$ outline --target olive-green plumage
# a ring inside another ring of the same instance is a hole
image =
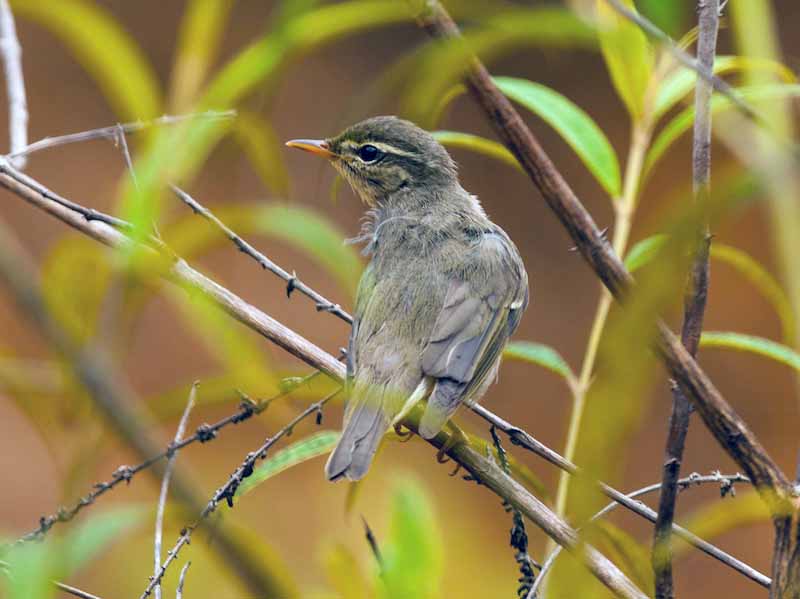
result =
[[[427,439],[436,435],[462,402],[477,402],[495,378],[502,351],[528,303],[527,275],[517,249],[502,229],[489,220],[477,200],[460,186],[454,161],[431,135],[407,121],[391,117],[375,117],[352,126],[337,137],[319,142],[297,141],[289,144],[326,155],[372,211],[361,235],[371,259],[359,285],[348,355],[348,396],[342,435],[326,466],[327,478],[358,480],[364,476],[384,434],[418,401],[428,399],[418,432]]]

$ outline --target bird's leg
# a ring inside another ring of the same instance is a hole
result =
[[[445,426],[450,434],[444,444],[437,453],[437,462],[442,463],[446,463],[449,459],[446,454],[455,447],[462,444],[469,444],[469,439],[462,429],[453,422],[449,420]]]
[[[413,437],[414,433],[411,429],[407,429],[404,433],[402,429],[403,428],[402,424],[398,422],[393,426],[395,434],[398,436],[398,441],[404,443],[408,441]]]

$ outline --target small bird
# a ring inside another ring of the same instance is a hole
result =
[[[517,326],[529,300],[527,274],[517,248],[505,232],[488,218],[477,198],[460,187],[455,161],[433,136],[407,120],[382,115],[355,124],[336,137],[322,140],[296,139],[285,145],[326,157],[370,209],[359,239],[366,243],[365,251],[371,258],[359,284],[347,356],[347,398],[342,435],[325,468],[328,480],[364,478],[384,433],[397,426],[419,401],[428,400],[417,431],[426,440],[435,437],[462,403],[476,403],[495,379],[504,347]]]

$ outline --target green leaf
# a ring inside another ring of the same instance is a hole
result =
[[[283,147],[270,123],[258,114],[248,111],[239,111],[233,127],[233,132],[249,161],[265,186],[274,193],[285,197],[288,196],[289,178],[284,158]]]
[[[800,354],[785,345],[761,337],[732,332],[703,332],[700,341],[701,348],[724,348],[757,354],[788,366],[800,372]]]
[[[178,43],[172,77],[172,109],[178,111],[187,110],[204,82],[209,69],[216,58],[221,40],[224,34],[230,11],[233,5],[233,0],[189,0],[185,8],[178,37]]]
[[[51,543],[27,543],[14,549],[4,556],[8,566],[8,576],[0,576],[0,590],[6,592],[0,594],[8,599],[49,599],[55,596],[55,588],[50,581],[60,574]]]
[[[314,433],[303,439],[296,442],[277,452],[254,469],[253,474],[244,480],[236,492],[241,496],[251,491],[268,479],[294,466],[327,453],[332,450],[341,435],[338,431],[325,430]]]
[[[605,0],[597,0],[598,23],[600,44],[605,61],[614,86],[634,122],[640,121],[644,115],[644,102],[653,69],[654,60],[653,51],[645,35],[638,26],[621,15]],[[624,4],[632,10],[636,10],[633,0],[623,0]]]
[[[694,90],[697,78],[696,74],[693,70],[681,67],[676,70],[661,82],[657,92],[653,110],[656,120],[672,108],[682,99]],[[717,56],[714,63],[714,73],[719,76],[735,73],[747,73],[757,71],[761,71],[775,74],[787,83],[795,83],[797,78],[791,69],[779,62],[765,59],[760,59],[738,56]]]
[[[438,525],[430,501],[417,482],[407,479],[396,485],[392,505],[390,531],[388,541],[385,545],[380,545],[383,554],[382,597],[386,599],[403,599],[411,597],[418,599],[431,599],[440,597],[443,559],[441,538]]]
[[[646,238],[636,243],[630,250],[625,258],[624,263],[627,269],[632,273],[652,261],[667,241],[666,235],[662,234],[657,234]]]
[[[431,133],[439,142],[448,147],[467,149],[483,155],[503,162],[521,171],[521,166],[511,152],[500,143],[475,135],[453,131],[435,131]]]
[[[68,575],[76,571],[92,560],[111,542],[123,540],[127,531],[142,522],[147,511],[140,506],[128,506],[100,512],[96,512],[82,522],[80,526],[73,530],[65,540],[65,568]]]
[[[661,131],[652,144],[646,155],[643,180],[649,175],[654,167],[672,145],[685,133],[691,129],[694,121],[694,107],[689,107],[674,117]],[[772,99],[786,99],[800,96],[800,85],[772,84],[734,88],[745,101],[754,101]],[[714,96],[711,103],[712,113],[718,113],[729,108],[732,104],[725,96]]]
[[[152,119],[163,113],[163,104],[158,78],[142,50],[111,14],[96,3],[85,0],[10,0],[16,15],[35,21],[60,38],[94,79],[121,120],[127,121]]]
[[[324,556],[324,564],[327,577],[340,599],[368,599],[374,595],[358,565],[356,559],[348,548],[341,544],[337,544],[327,550]]]
[[[757,261],[747,253],[737,248],[723,244],[713,243],[711,247],[711,257],[733,267],[752,283],[765,299],[770,302],[781,320],[783,341],[791,346],[795,333],[795,316],[791,304],[786,293],[776,279]]]
[[[508,358],[521,360],[533,363],[543,367],[561,376],[569,381],[574,380],[575,376],[567,363],[556,350],[546,345],[525,341],[515,341],[508,344],[504,351],[504,357]]]
[[[587,113],[562,95],[546,86],[526,80],[508,77],[495,77],[494,81],[505,95],[524,106],[542,119],[557,131],[577,154],[586,166],[612,198],[621,196],[621,180],[618,160],[613,148],[603,132]]]
[[[690,3],[688,0],[638,0],[637,5],[643,15],[655,24],[658,28],[667,33],[673,38],[680,34],[684,22],[687,16],[692,11],[688,10]]]

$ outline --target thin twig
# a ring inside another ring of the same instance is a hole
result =
[[[163,533],[163,524],[170,480],[177,453],[176,447],[181,441],[184,436],[189,416],[194,406],[199,382],[195,382],[192,386],[189,395],[188,401],[178,425],[174,439],[169,449],[169,453],[162,481],[156,515],[156,520],[154,538],[154,575],[158,572],[161,562],[161,552]],[[160,584],[155,586],[154,593],[156,599],[161,599],[161,589]]]
[[[673,398],[662,472],[662,485],[654,534],[652,554],[656,599],[672,599],[674,595],[673,585],[671,536],[678,491],[677,485],[690,421],[691,405],[680,387],[672,381],[671,387]],[[698,230],[696,251],[685,291],[684,312],[681,340],[688,353],[693,357],[697,355],[707,301],[709,281],[709,261],[711,237],[707,222]],[[698,77],[695,94],[695,115],[693,137],[693,189],[696,201],[701,207],[706,205],[710,194],[711,146],[711,104],[712,86],[705,80]],[[698,0],[698,63],[701,69],[713,73],[719,25],[719,0]]]
[[[627,6],[619,0],[606,0],[618,13],[638,26],[646,34],[663,43],[676,60],[695,73],[716,91],[729,99],[743,114],[752,119],[758,119],[757,113],[727,82],[714,74],[713,69],[699,57],[695,58],[681,48],[671,37],[642,15]],[[701,7],[706,0],[698,0]],[[714,0],[714,6],[719,6],[718,0]]]
[[[581,473],[579,468],[556,452],[540,442],[525,431],[509,423],[479,404],[473,404],[471,409],[494,427],[506,433],[513,444],[529,450],[559,468],[574,475]],[[673,522],[672,529],[673,533],[703,552],[735,570],[764,587],[770,587],[771,579],[762,573]],[[598,480],[597,485],[603,494],[632,512],[652,522],[656,521],[657,513],[642,503],[634,501],[619,491]]]
[[[381,552],[376,538],[365,517],[362,515],[361,517],[365,533],[365,537],[372,553],[380,570],[383,571],[384,564]]]
[[[315,371],[303,377],[293,379],[275,395],[265,400],[254,401],[243,395],[236,412],[212,424],[203,424],[198,427],[193,435],[169,446],[161,452],[134,466],[123,465],[117,468],[109,480],[95,483],[91,492],[81,498],[71,508],[60,508],[56,513],[40,518],[40,526],[18,539],[15,544],[40,539],[56,524],[70,521],[81,511],[92,504],[101,496],[123,482],[129,483],[140,472],[147,469],[168,456],[172,452],[180,450],[193,443],[206,443],[215,439],[220,431],[229,425],[240,423],[264,411],[272,402],[285,396],[320,375],[320,371]]]
[[[84,599],[102,599],[97,596],[72,586],[57,581],[52,583],[58,588],[66,593],[79,598]]]
[[[120,133],[129,134],[156,126],[164,126],[177,124],[189,120],[202,119],[219,120],[233,118],[237,115],[235,110],[227,111],[209,111],[198,113],[192,113],[184,115],[166,115],[150,121],[140,121],[104,127],[76,133],[44,138],[21,148],[13,150],[6,158],[14,159],[26,156],[44,150],[70,144],[102,139],[106,139],[118,144]]]
[[[28,114],[25,84],[22,66],[22,53],[16,30],[14,18],[8,0],[0,0],[0,56],[2,60],[5,74],[9,116],[10,151],[14,153],[26,147],[28,142]],[[17,168],[24,169],[26,165],[26,158],[22,156],[13,162]]]
[[[722,497],[733,493],[733,484],[738,483],[750,483],[749,479],[741,474],[725,475],[716,472],[705,476],[694,473],[685,478],[676,481],[676,486],[681,489],[686,489],[708,483],[721,484],[721,493]],[[534,599],[546,575],[551,569],[556,559],[561,552],[561,547],[556,547],[544,563],[537,579],[530,591],[526,599]],[[627,498],[632,501],[644,495],[657,491],[662,488],[662,483],[656,483],[627,494]],[[623,504],[615,501],[607,505],[590,519],[590,522],[596,521]]]
[[[352,324],[352,317],[338,305],[328,300],[311,288],[298,278],[294,272],[290,274],[252,246],[217,218],[214,214],[177,186],[171,185],[173,192],[196,213],[200,215],[219,229],[230,239],[241,252],[255,260],[262,268],[271,272],[287,282],[286,294],[290,297],[292,292],[296,290],[307,296],[315,302],[317,310],[333,314],[348,323]]]
[[[191,561],[187,561],[187,563],[183,567],[180,572],[178,584],[176,588],[176,599],[182,599],[183,590],[185,582],[185,578],[188,570],[191,564]]]
[[[197,527],[216,510],[220,503],[224,500],[229,507],[233,507],[233,499],[242,481],[251,475],[257,462],[265,458],[270,448],[283,437],[291,434],[295,426],[310,415],[318,413],[326,403],[339,393],[341,389],[338,389],[321,400],[310,405],[275,434],[267,439],[256,451],[249,453],[243,462],[231,475],[226,483],[218,489],[202,511],[199,517],[190,525],[184,528],[172,549],[167,552],[167,557],[151,578],[149,582],[139,599],[146,599],[160,583],[169,566],[176,560],[181,549],[190,542],[192,534]]]

